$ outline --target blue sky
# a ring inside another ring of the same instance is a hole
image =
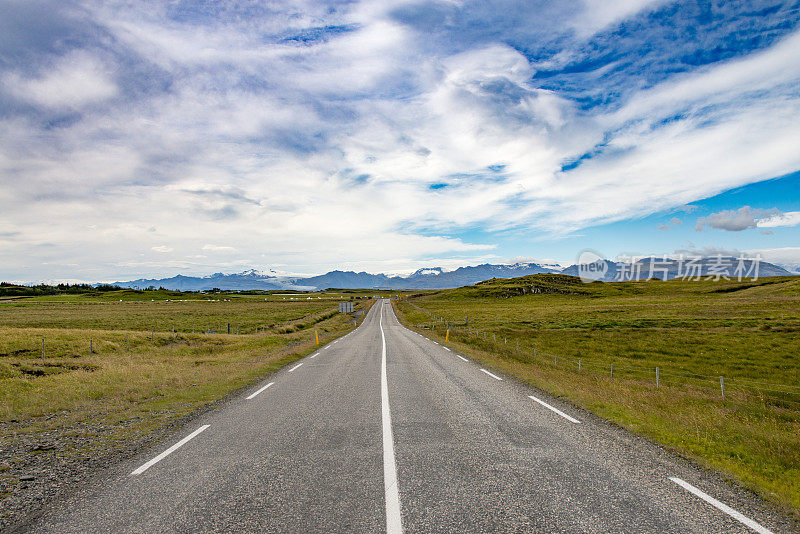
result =
[[[606,256],[747,251],[788,266],[800,267],[800,2],[674,2],[653,0],[366,2],[78,1],[0,0],[0,280],[111,280],[256,268],[313,274],[339,268],[397,273],[419,268],[532,259],[572,262],[583,248],[595,249]]]

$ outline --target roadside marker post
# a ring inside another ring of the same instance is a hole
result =
[[[657,367],[655,368],[656,374],[656,386],[659,387],[660,387],[660,380],[659,371],[659,367]]]
[[[611,372],[610,375],[613,380],[613,361],[610,365]]]
[[[319,338],[318,331],[315,331],[316,343],[317,347],[319,344]]]
[[[721,391],[723,399],[725,398],[725,392],[724,377],[722,376],[720,376],[720,383]]]
[[[449,340],[449,334],[450,330],[448,328],[446,332],[446,337],[445,341],[448,342]]]

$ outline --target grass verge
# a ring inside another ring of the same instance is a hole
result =
[[[315,333],[323,344],[352,330],[358,321],[351,315],[331,312],[331,304],[267,302],[219,302],[218,316],[273,321],[272,327],[245,335],[198,334],[116,329],[68,328],[70,315],[82,327],[87,318],[68,305],[46,312],[51,323],[37,327],[27,326],[38,308],[22,308],[17,319],[22,325],[0,327],[0,529],[25,516],[60,482],[56,480],[85,469],[85,465],[105,465],[109,458],[133,454],[136,448],[162,436],[165,429],[190,419],[193,414],[317,349]],[[91,309],[89,316],[100,316],[99,324],[118,326],[122,315],[115,309],[103,318],[102,311],[108,307]],[[374,301],[357,303],[356,314],[362,316]],[[147,314],[135,314],[134,325],[149,327],[140,320]],[[190,322],[179,314],[173,318],[181,325]],[[44,358],[41,352],[40,339],[46,339]],[[147,306],[138,302],[128,306]]]
[[[704,466],[711,467],[800,517],[800,405],[792,387],[771,391],[765,386],[752,390],[751,384],[764,381],[797,386],[798,363],[796,353],[800,320],[796,295],[797,277],[763,287],[736,288],[690,283],[643,282],[628,284],[606,284],[599,288],[576,287],[580,293],[570,293],[568,285],[550,293],[509,294],[502,285],[526,285],[517,281],[501,281],[413,298],[395,303],[401,322],[442,343],[449,329],[449,344],[483,364],[495,368],[666,446]],[[719,375],[727,375],[730,382],[724,400],[719,389]],[[654,383],[656,366],[661,370],[659,387]]]

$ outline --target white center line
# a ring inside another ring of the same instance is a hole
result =
[[[485,369],[481,368],[480,370],[490,376],[496,379],[497,380],[501,380],[503,379],[497,376]]]
[[[727,514],[760,534],[773,534],[771,531],[737,511],[710,496],[697,488],[677,477],[669,477],[670,480]]]
[[[383,447],[384,480],[386,515],[386,527],[387,533],[402,533],[402,518],[400,508],[399,491],[396,470],[388,391],[388,385],[386,355],[386,342],[382,322],[383,300],[381,302],[379,326],[382,340],[381,375],[381,396]]]
[[[271,382],[259,389],[255,392],[246,398],[248,400],[252,399],[265,390],[274,384],[274,382]]]
[[[304,362],[302,362],[300,363],[289,370],[288,372],[292,372],[302,366]]]
[[[552,411],[557,414],[574,423],[580,423],[580,421],[568,415],[547,403],[531,395],[528,396],[528,397],[538,403]]]
[[[163,459],[195,437],[208,428],[211,425],[204,425],[199,428],[154,458],[144,464],[132,472],[131,476],[139,475]]]
[[[467,360],[468,362],[467,358],[462,357],[464,356],[458,355],[457,355],[459,358],[466,362]]]

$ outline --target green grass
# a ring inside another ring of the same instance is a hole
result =
[[[484,363],[517,376],[545,390],[568,399],[604,417],[666,445],[699,462],[717,469],[796,513],[800,513],[800,360],[797,349],[800,338],[800,277],[767,278],[756,282],[704,282],[662,281],[584,284],[574,278],[555,275],[538,275],[509,280],[498,280],[410,299],[397,305],[404,321],[434,337],[443,338],[449,323],[451,343]],[[725,376],[727,398],[722,398],[718,376]],[[655,385],[655,367],[660,371],[660,388]]]
[[[274,328],[309,315],[336,309],[337,303],[331,300],[278,300],[274,297],[251,297],[244,299],[234,299],[230,301],[197,299],[149,300],[115,300],[55,301],[19,300],[0,305],[0,325],[19,328],[56,328],[98,330],[111,330],[171,332],[173,327],[179,332],[188,333],[210,330],[220,333],[227,332],[227,325],[231,324],[234,331],[238,327],[241,333],[251,333],[260,328]]]
[[[315,333],[323,344],[354,329],[353,316],[339,313],[335,300],[284,300],[280,297],[249,296],[222,301],[159,302],[79,299],[80,302],[43,302],[28,300],[0,304],[0,451],[8,448],[22,434],[35,435],[46,431],[47,440],[76,431],[89,440],[80,451],[69,448],[55,451],[56,455],[94,457],[125,448],[133,436],[148,436],[236,390],[305,355],[316,348]],[[241,328],[239,335],[191,333],[191,323],[203,328],[207,323],[218,329],[228,322]],[[0,476],[0,499],[20,483],[6,472]],[[0,468],[6,469],[24,460],[0,456]],[[357,301],[356,311],[366,311],[373,301]],[[41,351],[42,338],[45,342],[45,356]]]

